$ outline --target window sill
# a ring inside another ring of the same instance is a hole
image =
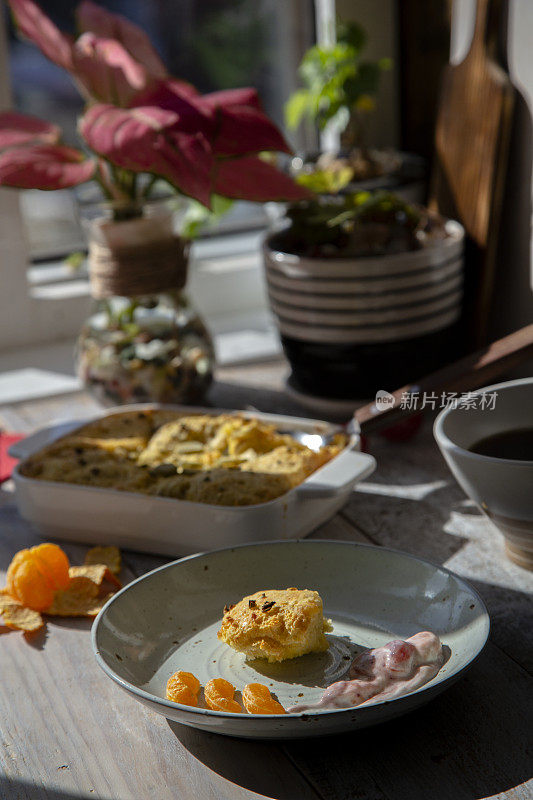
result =
[[[273,327],[269,312],[261,261],[260,246],[262,231],[201,240],[193,245],[187,287],[187,292],[193,304],[215,334],[233,332],[248,328],[256,329],[260,319],[260,330],[271,331]],[[76,335],[81,321],[89,314],[91,301],[86,261],[75,271],[60,260],[29,268],[28,275],[31,298],[41,330],[35,339],[41,341],[63,338]]]
[[[209,238],[195,243],[192,254],[187,291],[193,303],[206,322],[213,336],[219,365],[224,366],[264,360],[278,356],[281,351],[278,334],[269,311],[261,264],[260,243],[262,232]],[[0,372],[5,373],[0,384],[0,403],[20,400],[74,391],[80,388],[74,375],[72,349],[81,321],[88,315],[91,303],[86,264],[74,271],[62,262],[56,261],[29,268],[28,277],[33,314],[33,342],[40,342],[34,347],[27,337],[24,346],[0,351]]]
[[[233,263],[241,265],[255,263],[259,254],[262,238],[264,234],[263,230],[207,237],[194,242],[192,249],[192,264],[201,269],[208,268],[213,271],[227,271]],[[31,287],[61,283],[67,283],[79,280],[87,281],[87,259],[83,260],[79,268],[72,269],[63,259],[52,259],[29,267],[28,272],[28,280]]]

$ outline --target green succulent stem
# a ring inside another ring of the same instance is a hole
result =
[[[420,246],[418,234],[427,225],[427,214],[417,207],[409,204],[393,193],[378,191],[325,196],[291,206],[287,211],[289,225],[279,233],[282,246],[290,252],[313,255],[331,253],[355,256],[385,252],[391,246],[400,246],[403,251],[415,250]]]
[[[361,55],[366,43],[366,35],[362,27],[353,22],[337,26],[337,43],[328,46],[318,45],[310,48],[305,54],[298,70],[303,86],[291,95],[285,106],[285,117],[288,128],[295,129],[306,117],[322,130],[332,122],[342,129],[346,146],[350,148],[365,148],[364,138],[366,117],[373,111],[382,72],[389,69],[392,63],[390,59],[381,59],[375,62],[361,60]]]

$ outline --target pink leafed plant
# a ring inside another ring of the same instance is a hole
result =
[[[49,59],[69,72],[87,103],[78,125],[84,150],[62,145],[58,127],[34,117],[11,111],[0,111],[0,185],[51,190],[74,186],[92,180],[98,182],[106,199],[134,203],[146,199],[157,178],[166,181],[174,190],[209,207],[215,194],[229,198],[257,201],[306,199],[310,193],[261,156],[264,152],[290,151],[282,134],[263,111],[255,88],[245,88],[202,95],[190,84],[170,76],[144,31],[122,16],[107,11],[90,0],[83,0],[76,10],[79,35],[76,39],[60,31],[33,0],[8,0],[13,16],[21,34],[32,41]]]

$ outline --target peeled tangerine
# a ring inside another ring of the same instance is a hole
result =
[[[68,558],[59,546],[51,543],[45,543],[32,548],[19,551],[14,557],[7,571],[7,591],[9,595],[17,600],[24,606],[36,611],[43,611],[51,605],[56,591],[68,588],[70,582]]]
[[[246,685],[242,692],[243,702],[247,711],[252,714],[284,714],[286,712],[282,705],[272,697],[268,687],[259,683],[251,683]]]
[[[222,678],[215,678],[208,681],[204,689],[204,696],[207,706],[213,710],[234,713],[242,713],[242,709],[238,702],[234,700],[235,687],[228,681]]]
[[[191,673],[183,671],[176,671],[169,679],[167,683],[166,694],[167,699],[177,703],[192,706],[197,706],[198,702],[197,696],[200,688],[200,681]]]

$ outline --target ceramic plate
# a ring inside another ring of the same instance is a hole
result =
[[[250,738],[283,738],[322,735],[360,728],[389,719],[426,702],[457,679],[481,652],[489,634],[489,616],[481,598],[468,584],[444,568],[401,552],[367,545],[335,541],[274,541],[240,546],[188,557],[161,567],[131,583],[109,601],[94,622],[92,639],[97,661],[109,677],[138,700],[172,720],[204,730]],[[178,669],[194,672],[203,685],[212,677],[224,677],[239,689],[249,682],[265,683],[285,707],[298,702],[315,702],[325,686],[344,677],[354,656],[364,648],[380,646],[394,638],[406,638],[423,629],[437,633],[446,647],[447,661],[436,677],[423,687],[401,698],[357,708],[271,716],[230,714],[175,704],[165,699],[166,681]],[[323,599],[325,616],[333,621],[329,650],[273,665],[261,660],[246,662],[244,657],[216,638],[224,607],[257,590],[292,587],[317,589]]]

